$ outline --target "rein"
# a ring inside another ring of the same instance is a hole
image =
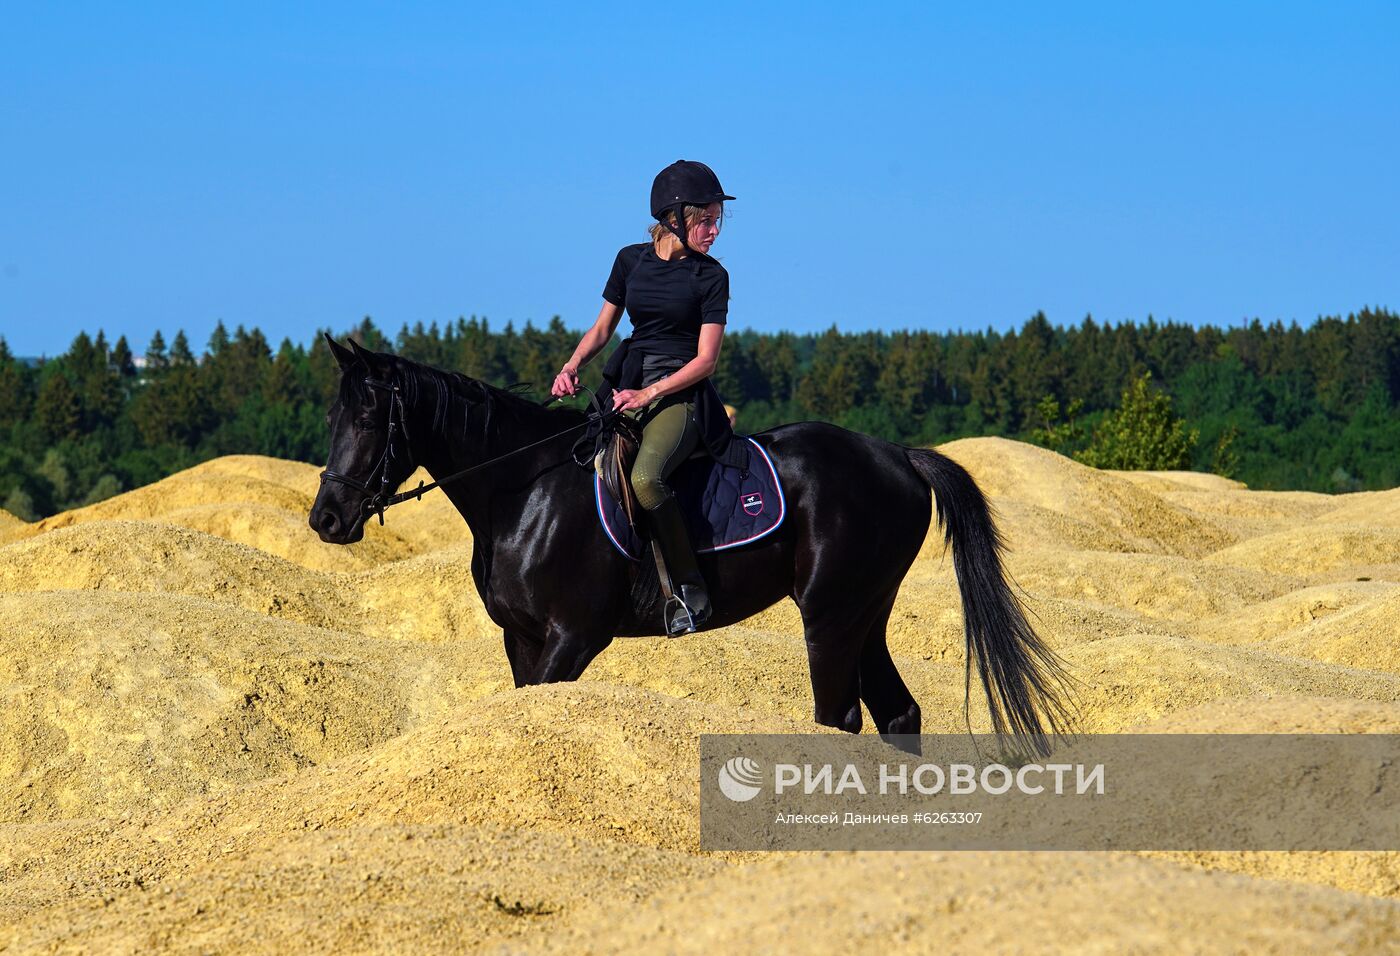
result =
[[[394,452],[395,438],[400,433],[407,434],[403,421],[403,403],[401,389],[397,381],[389,382],[366,378],[365,383],[368,387],[391,392],[391,401],[385,449],[368,479],[362,481],[327,468],[320,475],[321,484],[329,481],[343,484],[356,489],[368,496],[361,503],[361,514],[366,521],[371,514],[377,514],[380,525],[384,526],[384,509],[411,500],[417,500],[430,491],[589,426],[596,421],[605,425],[619,413],[615,410],[604,410],[596,394],[586,386],[578,386],[589,392],[591,411],[584,421],[532,443],[426,484],[420,481],[414,489],[390,495],[388,491],[390,463],[397,457]],[[571,454],[572,459],[582,467],[576,442]],[[378,491],[372,491],[375,475],[378,475]],[[551,398],[542,404],[547,406],[558,399]]]

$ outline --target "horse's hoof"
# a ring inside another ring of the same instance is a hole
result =
[[[911,703],[906,712],[890,721],[884,732],[891,735],[918,735],[921,731],[921,712],[918,703]]]
[[[920,756],[922,752],[921,743],[921,713],[917,703],[912,703],[905,713],[892,719],[881,732],[882,739],[898,749],[915,756]]]

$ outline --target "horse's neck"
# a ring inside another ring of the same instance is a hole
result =
[[[496,395],[491,400],[494,406],[489,413],[482,404],[472,402],[460,395],[453,395],[454,407],[444,418],[442,433],[434,434],[426,424],[432,417],[432,409],[419,410],[420,430],[426,438],[422,463],[433,472],[429,463],[451,472],[512,454],[560,433],[579,421],[523,406],[516,401]],[[528,468],[538,455],[528,452],[510,459],[521,463],[506,468],[505,473]],[[558,450],[543,446],[543,455],[550,455]],[[567,456],[569,446],[564,444],[562,454]]]
[[[489,425],[484,408],[456,393],[452,394],[453,407],[443,418],[443,430],[436,434],[431,427],[435,411],[430,407],[415,408],[414,457],[436,481],[484,464],[485,468],[444,485],[443,489],[468,524],[476,541],[482,545],[506,529],[498,527],[500,508],[493,509],[493,501],[499,489],[519,489],[550,466],[570,460],[572,445],[580,431],[523,451],[526,447],[556,435],[577,422],[563,417],[523,408],[500,396],[491,396],[494,407]]]

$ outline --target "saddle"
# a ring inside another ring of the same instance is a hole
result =
[[[752,543],[776,531],[785,517],[786,503],[779,477],[767,452],[752,437],[735,437],[747,449],[747,467],[739,468],[723,464],[701,449],[680,465],[668,480],[683,514],[695,553],[721,551]],[[610,434],[603,435],[595,455],[595,498],[601,525],[615,548],[632,561],[642,561],[646,548],[646,533],[638,527],[643,512],[631,487],[630,474],[640,443],[641,427],[631,419],[620,415]]]
[[[640,509],[630,482],[630,475],[641,441],[642,427],[635,419],[625,416],[617,416],[611,424],[611,428],[600,435],[594,462],[595,473],[613,500],[621,506],[629,526],[635,529],[637,517]]]

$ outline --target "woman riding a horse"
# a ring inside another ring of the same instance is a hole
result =
[[[618,253],[603,291],[604,303],[595,322],[556,377],[550,392],[556,397],[575,395],[579,371],[610,342],[625,308],[634,329],[604,368],[604,402],[610,389],[614,408],[631,414],[642,424],[642,437],[630,478],[636,498],[647,514],[679,601],[666,623],[670,636],[692,632],[711,617],[711,605],[678,502],[666,481],[676,468],[701,447],[722,461],[743,467],[747,452],[734,441],[727,413],[710,378],[715,370],[727,317],[729,285],[728,271],[708,254],[720,231],[727,199],[715,173],[702,162],[680,160],[660,171],[651,191],[651,241],[623,247]]]
[[[579,367],[605,348],[625,308],[635,328],[603,372],[614,407],[636,415],[645,428],[631,481],[686,608],[666,598],[657,578],[606,543],[595,505],[595,475],[578,467],[566,443],[591,424],[576,408],[550,408],[479,380],[326,338],[343,376],[328,415],[331,446],[309,522],[324,541],[348,545],[362,539],[367,518],[440,486],[471,528],[473,580],[487,614],[500,628],[515,685],[575,680],[616,637],[692,630],[698,621],[728,627],[789,598],[800,610],[817,724],[860,731],[864,705],[881,734],[917,754],[923,717],[889,650],[886,631],[902,582],[921,550],[935,514],[951,554],[965,622],[964,700],[975,678],[987,695],[991,729],[1042,755],[1073,719],[1072,692],[1059,656],[1036,634],[1004,572],[1002,540],[983,492],[964,468],[935,449],[910,448],[820,422],[784,424],[736,442],[712,382],[727,311],[728,274],[707,254],[719,231],[726,195],[708,166],[684,160],[664,169],[653,187],[654,241],[621,249],[605,289],[601,313],[553,384],[554,396],[574,394]],[[696,557],[666,478],[696,448],[742,468],[751,441],[773,462],[782,478],[787,518],[774,532],[750,544]],[[435,480],[431,486],[393,493],[421,465]]]

